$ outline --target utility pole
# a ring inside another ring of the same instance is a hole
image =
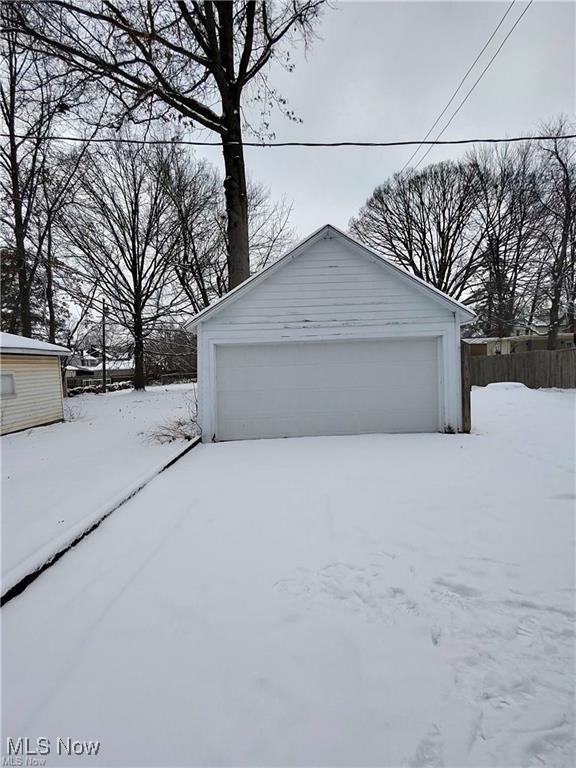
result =
[[[107,376],[106,365],[106,304],[104,298],[102,301],[102,392],[105,393],[107,392],[106,376]]]

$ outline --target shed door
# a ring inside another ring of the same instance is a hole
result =
[[[421,339],[376,340],[218,345],[216,349],[216,396],[217,440],[303,436],[398,432],[433,432],[439,429],[439,346],[437,338]]]

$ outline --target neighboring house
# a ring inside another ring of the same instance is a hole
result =
[[[7,333],[0,333],[1,423],[0,435],[60,421],[64,419],[60,358],[68,356],[71,352],[63,347]]]
[[[106,365],[107,375],[113,375],[117,378],[122,375],[132,376],[134,373],[134,363],[132,359],[126,360],[111,359],[106,361]],[[94,371],[94,375],[101,378],[103,370],[102,362],[99,362],[92,370]]]
[[[520,322],[513,324],[510,336],[516,336],[529,334],[542,335],[546,335],[549,328],[549,323],[542,319],[538,318],[533,318],[529,324],[527,323]]]
[[[547,335],[530,333],[520,334],[507,337],[492,337],[470,338],[464,339],[471,347],[471,355],[476,356],[482,356],[503,355],[547,349]],[[562,349],[574,347],[574,333],[558,333],[557,349]]]
[[[472,311],[328,224],[280,259],[198,314],[188,326],[198,330],[199,419],[204,441],[313,435],[335,435],[365,433],[458,431],[462,425],[460,353],[460,326],[475,319]]]
[[[81,352],[79,356],[79,362],[80,366],[88,368],[93,368],[97,366],[100,362],[100,358],[92,355],[86,352]]]
[[[102,377],[103,369],[101,360],[94,359],[94,363],[87,367],[76,365],[67,365],[66,376],[68,387],[81,386],[87,384],[102,382]],[[106,364],[106,377],[107,381],[119,381],[127,378],[131,378],[134,374],[134,364],[133,360],[125,360],[109,359]]]
[[[93,368],[100,362],[100,358],[93,355],[86,351],[79,350],[73,353],[68,362],[70,366],[75,366],[79,368]]]
[[[73,352],[67,363],[65,373],[66,381],[72,385],[76,384],[79,385],[83,379],[92,376],[94,368],[98,365],[100,359],[86,351],[81,350]]]
[[[92,376],[93,374],[92,368],[69,364],[66,367],[65,374],[66,380],[84,377],[85,376]]]

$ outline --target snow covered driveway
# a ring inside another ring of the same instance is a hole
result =
[[[87,394],[65,400],[65,410],[75,418],[71,421],[3,436],[1,440],[2,462],[2,574],[3,592],[47,560],[70,540],[87,528],[111,505],[185,447],[183,440],[162,446],[147,439],[146,433],[179,416],[187,417],[195,384],[149,387],[146,392],[122,391],[101,395]]]
[[[4,673],[3,735],[101,741],[98,757],[73,758],[52,753],[47,762],[57,765],[414,766],[574,766],[574,393],[495,386],[473,392],[475,435],[375,435],[202,445],[157,479],[3,609]]]

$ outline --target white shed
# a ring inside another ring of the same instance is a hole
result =
[[[1,390],[0,403],[1,425],[0,435],[64,420],[60,358],[70,354],[69,350],[60,346],[8,333],[0,333],[0,372]]]
[[[458,431],[462,425],[460,350],[460,326],[475,318],[472,311],[332,226],[325,225],[268,268],[250,278],[193,318],[188,328],[197,328],[199,420],[204,441],[368,433]]]

